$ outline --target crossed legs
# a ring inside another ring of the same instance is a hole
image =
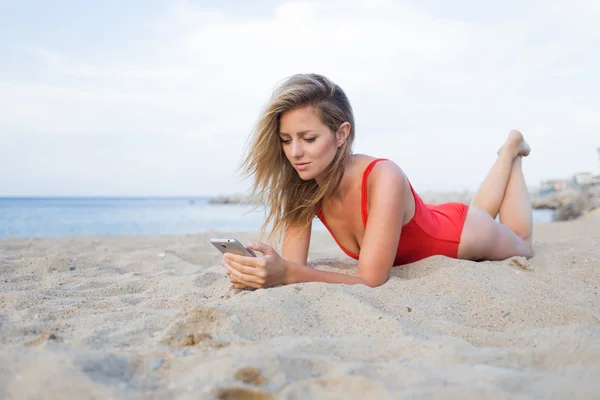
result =
[[[513,130],[509,134],[504,144],[498,152],[498,157],[476,194],[469,208],[459,246],[458,257],[463,259],[480,260],[500,260],[515,256],[531,257],[532,253],[532,209],[529,195],[522,170],[522,158],[529,155],[530,148],[520,132]],[[500,223],[494,221],[499,214]]]

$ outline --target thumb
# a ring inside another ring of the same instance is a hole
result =
[[[272,252],[272,247],[265,244],[261,242],[252,242],[250,243],[249,243],[248,247],[254,250],[261,252],[261,253],[266,254]]]

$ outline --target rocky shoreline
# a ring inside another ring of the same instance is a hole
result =
[[[545,209],[556,210],[554,221],[564,221],[588,215],[600,215],[600,184],[596,184],[552,192],[548,194],[540,194],[532,196],[532,205],[534,209]]]
[[[209,203],[212,204],[256,204],[257,202],[247,196],[240,195],[235,195],[227,196],[225,195],[219,196],[209,199]]]

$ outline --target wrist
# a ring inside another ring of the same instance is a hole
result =
[[[286,260],[285,261],[284,265],[284,269],[283,284],[286,285],[296,283],[296,273],[298,265],[293,262]]]

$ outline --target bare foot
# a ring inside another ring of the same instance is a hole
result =
[[[511,130],[504,144],[498,151],[498,155],[503,151],[509,151],[513,157],[520,156],[526,157],[530,154],[531,148],[525,140],[521,132],[515,130]]]

